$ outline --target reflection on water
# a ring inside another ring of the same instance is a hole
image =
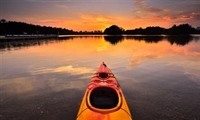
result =
[[[34,74],[38,74],[51,73],[55,73],[59,72],[57,73],[65,72],[73,74],[71,75],[76,74],[74,75],[79,74],[83,74],[92,73],[93,70],[94,72],[94,70],[90,68],[84,68],[86,67],[82,68],[78,67],[80,68],[74,68],[74,67],[70,65],[68,66],[63,66],[56,68],[50,68],[40,69],[36,71],[31,72]]]
[[[63,40],[71,40],[74,38],[72,37],[64,37],[66,38],[54,39],[39,39],[35,40],[37,39],[30,40],[24,39],[26,40],[22,39],[20,39],[14,40],[16,39],[11,40],[13,39],[8,40],[4,39],[0,40],[0,49],[11,50],[13,49],[11,48],[15,48],[15,50],[18,49],[20,49],[24,47],[34,46],[38,45],[39,46],[45,44],[51,43],[56,41],[57,42],[61,42]]]
[[[117,45],[116,44],[123,41],[124,37],[122,36],[104,36],[104,39],[109,42],[113,45]]]
[[[128,36],[127,39],[132,39],[142,41],[144,41],[148,43],[158,43],[159,41],[166,40],[172,44],[172,45],[175,44],[179,45],[183,45],[183,46],[188,44],[190,42],[194,40],[198,40],[199,38],[200,37],[189,36],[191,35],[187,35],[183,36]]]
[[[147,43],[158,43],[158,42],[163,40],[164,38],[164,36],[127,36],[127,39],[129,39],[141,41],[145,41]]]
[[[85,39],[89,37],[90,38],[100,38],[104,37],[104,40],[107,41],[113,45],[115,45],[120,42],[121,42],[125,39],[129,40],[133,40],[144,41],[148,43],[157,43],[160,41],[166,40],[173,45],[173,44],[182,45],[186,45],[190,42],[194,40],[198,41],[199,39],[199,37],[197,36],[192,36],[188,35],[184,36],[157,36],[139,35],[137,36],[62,36],[57,39],[47,39],[29,40],[19,40],[21,39],[13,40],[3,40],[5,39],[0,40],[0,50],[11,50],[12,48],[19,49],[23,47],[26,47],[38,45],[40,46],[41,45],[50,43],[55,42],[60,42],[68,40],[72,40],[78,38]]]
[[[74,120],[78,111],[80,103],[91,76],[94,73],[101,62],[105,61],[117,78],[121,86],[126,98],[133,116],[137,120],[156,119],[179,120],[194,120],[200,119],[200,95],[200,36],[194,36],[132,36],[63,36],[56,40],[26,40],[10,41],[5,40],[0,42],[0,70],[0,107],[0,119],[5,120],[56,120]]]

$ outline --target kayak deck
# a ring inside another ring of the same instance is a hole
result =
[[[77,119],[78,120],[122,120],[120,119],[127,120],[132,120],[131,114],[121,89],[115,77],[111,71],[105,64],[106,63],[102,63],[99,67],[97,71],[93,76],[90,81],[83,98],[78,112]]]

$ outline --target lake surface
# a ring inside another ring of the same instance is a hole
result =
[[[118,36],[113,37],[107,36],[65,36],[59,39],[43,40],[36,40],[0,41],[0,120],[75,120],[84,92],[92,74],[96,71],[99,65],[104,61],[115,75],[119,82],[126,98],[133,117],[136,120],[200,120],[200,36],[195,36],[126,36],[122,37]]]

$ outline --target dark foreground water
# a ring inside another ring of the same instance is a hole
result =
[[[54,40],[38,40],[0,41],[0,120],[75,120],[81,100],[91,76],[96,70],[103,60],[116,76],[121,86],[131,111],[132,115],[135,120],[200,120],[200,36],[184,36],[180,37],[170,36],[128,36],[124,37],[92,36],[78,36],[70,37],[71,36]]]

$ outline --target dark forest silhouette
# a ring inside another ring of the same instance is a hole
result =
[[[1,20],[0,25],[0,33],[1,35],[16,34],[73,34],[74,32],[75,31],[71,30],[60,28],[51,27],[35,25],[31,24],[27,24],[27,23],[11,21]]]
[[[7,21],[4,19],[3,18],[0,22],[0,35],[8,35],[19,34],[17,35],[22,34],[27,34],[29,35],[34,34],[38,35],[36,34],[52,34],[65,35],[82,34],[101,34],[103,33],[99,30],[91,31],[79,31],[79,32],[71,30],[64,28],[59,28],[48,26],[44,26],[29,24],[22,22],[11,21]]]
[[[110,26],[110,27],[105,29],[104,32],[104,34],[113,35],[118,35],[123,34],[125,30],[122,28],[117,26],[117,25],[114,25]]]
[[[64,35],[83,34],[101,34],[116,35],[120,35],[124,34],[131,35],[139,34],[140,35],[159,35],[163,34],[170,35],[183,35],[196,34],[200,34],[200,30],[198,28],[198,30],[194,28],[190,25],[188,24],[174,25],[170,28],[168,29],[157,26],[147,27],[143,29],[144,28],[139,28],[128,30],[123,29],[122,27],[118,27],[117,25],[112,25],[104,30],[104,32],[100,31],[101,30],[89,31],[75,31],[64,28],[59,28],[48,26],[44,26],[29,24],[23,22],[9,21],[4,20],[6,19],[1,19],[3,20],[0,20],[0,35],[4,35],[23,34],[30,34],[28,35],[35,34],[53,34]]]
[[[183,24],[176,26],[177,25],[173,25],[171,28],[167,29],[161,27],[155,26],[157,27],[146,27],[145,29],[141,28],[137,28],[132,30],[124,30],[123,28],[116,26],[118,25],[113,25],[108,28],[105,29],[104,33],[110,35],[114,35],[125,34],[136,35],[134,34],[145,35],[159,35],[163,34],[168,35],[183,35],[196,34],[200,34],[200,30],[198,30],[194,28],[188,24]]]

